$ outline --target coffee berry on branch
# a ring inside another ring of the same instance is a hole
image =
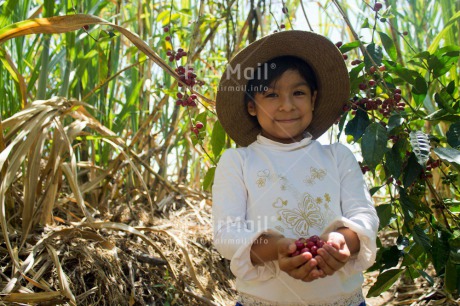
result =
[[[314,235],[308,238],[300,238],[294,242],[297,248],[295,252],[291,254],[291,257],[299,255],[307,252],[311,253],[313,258],[317,256],[317,251],[323,247],[326,242],[316,235]]]

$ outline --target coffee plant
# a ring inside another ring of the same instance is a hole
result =
[[[373,184],[371,194],[384,193],[389,199],[377,205],[381,231],[397,230],[397,241],[388,247],[380,244],[376,263],[370,270],[381,270],[376,284],[369,291],[368,296],[376,296],[386,290],[404,273],[412,278],[422,276],[432,285],[434,280],[427,272],[430,266],[434,268],[436,276],[444,278],[444,288],[448,294],[458,294],[460,287],[460,232],[458,174],[460,163],[460,98],[458,88],[458,67],[460,46],[453,45],[412,52],[402,57],[392,37],[378,30],[378,26],[372,26],[372,41],[346,44],[339,48],[345,53],[360,46],[364,55],[351,62],[350,78],[352,85],[352,95],[348,104],[344,106],[345,113],[339,123],[339,133],[345,133],[350,141],[359,143],[363,157],[362,168],[364,173],[370,171]],[[380,23],[384,17],[376,13],[374,23]],[[449,23],[453,24],[460,17],[458,13]],[[375,3],[375,13],[382,8]],[[402,36],[407,33],[395,33]]]

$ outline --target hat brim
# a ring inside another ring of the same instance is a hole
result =
[[[342,55],[338,49],[330,40],[323,36],[312,32],[292,30],[274,33],[254,42],[242,50],[229,62],[220,82],[216,98],[216,109],[218,117],[227,134],[240,146],[247,146],[256,140],[257,135],[261,132],[258,122],[247,111],[244,101],[247,83],[252,77],[251,71],[258,66],[276,57],[288,55],[300,58],[309,64],[315,73],[317,80],[318,90],[313,119],[307,129],[314,139],[319,137],[333,125],[343,112],[343,105],[348,101],[350,90],[350,83],[347,68]]]

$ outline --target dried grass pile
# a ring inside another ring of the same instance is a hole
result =
[[[146,213],[147,205],[129,205],[119,205],[110,219],[75,225],[69,224],[49,226],[32,234],[28,243],[34,248],[34,260],[27,276],[17,281],[13,293],[1,297],[6,302],[21,302],[29,304],[58,304],[63,303],[85,305],[226,305],[232,303],[235,294],[233,280],[228,265],[212,247],[212,236],[210,224],[210,202],[205,198],[199,198],[195,195],[191,198],[185,195],[172,198],[166,203],[161,214],[152,218]],[[1,261],[2,271],[2,287],[6,287],[13,268],[11,262]],[[6,249],[1,248],[2,255],[7,255]],[[62,286],[63,278],[67,279],[67,285]],[[25,263],[28,258],[19,256]]]
[[[224,305],[233,299],[233,282],[227,264],[211,246],[210,203],[206,195],[168,181],[153,170],[125,141],[106,128],[86,111],[84,103],[59,98],[31,102],[25,109],[0,123],[0,224],[2,231],[0,243],[0,303],[11,303],[45,305],[63,304],[78,305]],[[85,137],[94,135],[115,152],[113,160],[102,166],[97,161],[77,162],[76,153],[85,143]],[[154,178],[160,192],[150,192],[144,177]]]

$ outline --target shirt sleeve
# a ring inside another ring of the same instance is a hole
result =
[[[345,273],[355,273],[364,271],[374,263],[376,255],[376,240],[379,223],[379,220],[361,170],[353,154],[348,148],[341,144],[336,144],[334,155],[335,155],[340,176],[340,195],[341,201],[342,217],[335,220],[322,232],[327,233],[334,231],[340,227],[347,227],[356,233],[360,241],[360,250],[358,254],[352,257],[343,269]]]
[[[279,266],[274,262],[267,262],[263,265],[253,266],[250,257],[250,252],[253,242],[266,231],[258,231],[251,229],[246,220],[246,211],[248,194],[244,181],[243,173],[244,161],[244,150],[228,149],[221,157],[215,172],[214,183],[212,188],[213,202],[212,210],[213,220],[213,242],[215,247],[224,258],[231,260],[230,268],[234,275],[239,278],[248,281],[262,281],[270,279],[276,276],[279,272]]]

